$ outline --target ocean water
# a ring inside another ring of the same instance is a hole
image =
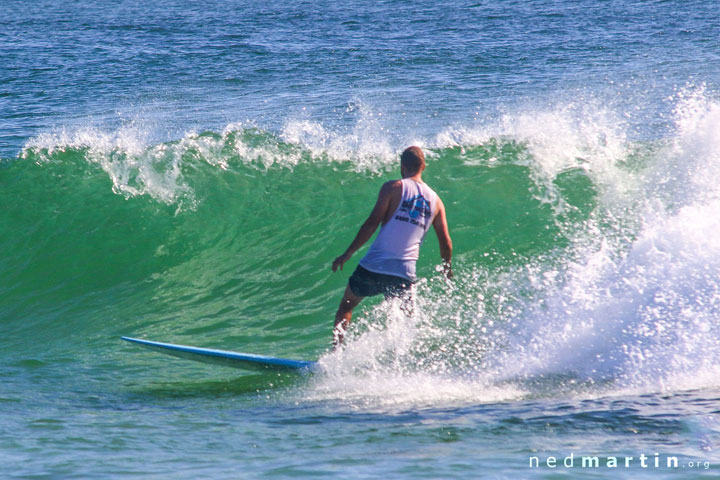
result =
[[[345,1],[40,1],[1,0],[0,5],[0,433],[0,478],[538,478],[720,478],[720,38],[720,4],[709,1]],[[332,260],[346,248],[373,205],[380,184],[399,175],[398,154],[411,143],[424,147],[429,161],[424,179],[444,198],[455,248],[455,280],[447,283],[438,270],[438,244],[431,232],[420,256],[416,314],[409,319],[393,304],[370,298],[359,307],[345,349],[330,352],[332,316],[360,251],[340,274],[329,271]],[[167,357],[120,341],[121,336],[319,361],[322,369],[310,377],[249,373]]]

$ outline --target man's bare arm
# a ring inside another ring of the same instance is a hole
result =
[[[452,278],[453,274],[451,265],[452,253],[452,241],[449,234],[445,209],[443,202],[438,197],[438,212],[433,222],[433,226],[438,238],[440,251],[441,256],[443,260],[443,270],[448,279]]]
[[[332,265],[333,272],[338,271],[338,267],[341,271],[345,262],[370,239],[385,217],[389,208],[391,199],[391,194],[394,182],[391,181],[384,184],[379,193],[377,201],[370,215],[362,225],[359,230],[355,238],[346,251],[335,259]]]

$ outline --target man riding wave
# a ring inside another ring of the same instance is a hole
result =
[[[452,254],[452,242],[449,234],[444,205],[440,198],[421,178],[426,166],[424,154],[419,147],[411,146],[401,154],[401,179],[388,181],[381,187],[376,204],[368,218],[361,226],[355,238],[346,251],[334,260],[332,266],[333,272],[342,269],[351,256],[369,240],[380,224],[380,232],[350,278],[336,315],[333,333],[333,346],[337,347],[342,344],[345,333],[352,317],[352,311],[365,297],[383,294],[385,298],[410,296],[416,279],[416,263],[421,245],[431,224],[437,235],[446,278],[452,278],[451,258]]]

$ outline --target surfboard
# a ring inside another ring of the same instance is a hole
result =
[[[122,339],[165,354],[189,360],[253,371],[270,371],[308,374],[317,368],[317,362],[287,359],[267,356],[212,349],[181,345],[152,341],[128,337],[121,337]]]

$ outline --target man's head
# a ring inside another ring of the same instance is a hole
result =
[[[404,150],[401,156],[401,169],[403,177],[408,177],[413,176],[425,169],[425,158],[424,154],[420,148],[416,146],[411,146]]]

